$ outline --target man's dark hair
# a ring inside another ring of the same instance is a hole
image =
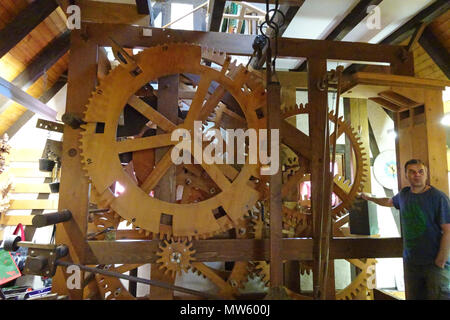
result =
[[[412,159],[406,162],[404,168],[406,173],[407,171],[407,167],[408,165],[417,164],[421,164],[425,167],[426,167],[425,163],[419,159]]]

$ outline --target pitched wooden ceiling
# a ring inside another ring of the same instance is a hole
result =
[[[26,69],[32,66],[36,59],[49,45],[66,31],[66,18],[63,11],[58,7],[46,18],[35,27],[22,39],[0,59],[0,76],[6,80],[14,83],[14,80],[22,79],[21,88],[25,87],[25,91],[33,97],[38,98],[42,96],[60,77],[67,69],[69,56],[67,52],[61,57],[45,71],[43,70],[32,70]],[[2,0],[0,3],[0,31],[3,30],[17,19],[32,2],[24,0]],[[24,114],[27,109],[19,104],[8,101],[0,98],[0,133],[2,134]],[[45,61],[41,61],[46,57],[41,57],[40,66],[45,65]]]
[[[25,91],[36,98],[41,97],[63,78],[68,66],[68,52],[60,55],[56,61],[45,61],[42,56],[56,40],[67,37],[66,18],[62,8],[56,7],[50,13],[4,55],[0,54],[0,76],[11,82],[17,81]],[[430,78],[443,80],[448,78],[449,62],[444,60],[449,55],[450,45],[450,12],[442,0],[425,2],[418,12],[414,12],[400,22],[391,32],[402,31],[402,27],[407,26],[418,15],[422,14],[416,22],[425,21],[432,16],[432,23],[426,28],[427,36],[427,41],[420,41],[413,46],[415,61],[415,70],[418,77]],[[393,0],[346,0],[348,7],[339,16],[331,14],[329,23],[321,23],[329,29],[316,32],[318,39],[326,38],[332,40],[345,40],[346,36],[354,34],[357,27],[367,16],[366,8],[371,5],[392,1]],[[42,0],[0,0],[0,34],[15,22],[32,4],[36,4]],[[26,113],[26,108],[15,103],[7,102],[0,95],[0,134],[4,133],[14,124],[20,121]],[[285,28],[289,31],[296,19],[302,19],[302,6],[309,5],[307,12],[312,10],[310,6],[314,2],[321,7],[321,1],[304,0],[300,1],[280,1],[285,12],[289,12],[289,21],[290,25]],[[208,30],[218,30],[221,20],[225,5],[225,0],[210,0],[211,16],[213,20],[209,25]],[[137,3],[141,11],[143,0],[102,0],[102,2]],[[408,27],[405,32],[409,35],[400,42],[408,45],[412,27]],[[433,6],[437,8],[438,16],[434,16],[425,11]],[[35,67],[46,65],[46,71],[36,72]],[[199,1],[175,0],[171,2],[195,3]],[[261,0],[254,0],[253,2],[265,3]],[[54,0],[43,0],[50,3]],[[34,77],[30,76],[31,71]],[[435,50],[437,45],[439,49]]]

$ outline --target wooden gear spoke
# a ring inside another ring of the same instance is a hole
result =
[[[143,266],[143,264],[125,264],[118,267],[112,269],[111,271],[113,271],[119,273],[125,273],[129,271],[133,270],[139,267]]]
[[[213,94],[208,98],[203,107],[198,118],[199,121],[205,121],[208,117],[214,110],[215,108],[219,103],[225,94],[226,92],[225,88],[222,86],[218,86],[220,87],[217,87]]]
[[[293,176],[289,178],[287,182],[283,184],[282,189],[282,197],[286,197],[291,191],[294,188],[296,188],[299,181],[303,176],[305,172],[304,168],[300,167],[299,170],[297,170]]]
[[[346,191],[341,188],[336,182],[333,182],[333,191],[342,201],[346,199],[348,195]]]
[[[141,185],[141,189],[142,189],[148,194],[151,190],[155,189],[154,188],[172,165],[174,165],[171,158],[171,152],[173,148],[174,147],[171,147],[156,165],[154,169]]]
[[[138,111],[148,119],[154,123],[165,132],[170,132],[174,130],[177,126],[172,122],[138,97],[133,94],[128,101],[128,104]]]
[[[120,153],[132,152],[163,147],[169,146],[174,144],[177,142],[171,140],[171,134],[160,134],[162,135],[151,136],[142,138],[132,139],[123,140],[116,143],[117,152]]]
[[[229,299],[234,299],[232,292],[232,289],[229,284],[214,271],[203,263],[198,262],[194,262],[193,261],[192,266],[193,267],[199,271],[205,276],[211,280],[212,282],[218,286],[220,290],[220,294],[224,296]]]
[[[214,182],[216,183],[219,188],[223,191],[230,187],[231,186],[231,182],[227,179],[226,175],[222,172],[217,165],[211,164],[207,164],[203,162],[202,163],[201,165],[203,168]]]
[[[188,124],[192,124],[195,120],[199,120],[198,117],[200,113],[206,96],[208,92],[209,87],[211,83],[211,79],[205,76],[203,76],[200,81],[196,92],[189,109],[185,122]]]
[[[338,129],[338,137],[337,135],[336,140],[340,138],[342,135],[343,134],[346,132],[339,126]],[[335,130],[334,132],[333,130],[333,132],[330,136],[330,141],[334,141]]]

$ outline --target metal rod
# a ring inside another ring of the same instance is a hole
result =
[[[115,272],[86,266],[65,261],[57,260],[56,263],[59,267],[60,266],[68,267],[73,265],[78,267],[82,270],[94,273],[102,274],[108,276],[119,278],[126,280],[132,281],[155,286],[171,290],[178,291],[202,297],[209,299],[218,300],[223,300],[223,298],[211,294],[181,287],[168,284],[168,283],[131,276]]]
[[[109,211],[112,209],[106,208],[102,209],[91,209],[90,208],[89,213],[94,213],[92,214],[99,213],[104,213]]]
[[[329,200],[327,211],[327,216],[321,228],[325,228],[323,232],[326,236],[321,239],[321,262],[323,267],[321,277],[321,293],[322,299],[326,297],[328,277],[329,256],[330,242],[330,238],[332,237],[331,220],[332,204]],[[332,144],[333,149],[332,153],[331,164],[330,183],[329,194],[326,195],[331,198],[332,190],[333,192],[334,176],[334,165],[336,157],[336,147],[338,132],[339,105],[341,85],[341,78],[343,67],[338,67],[334,75],[337,79],[337,84],[336,107],[334,123],[335,124],[334,133]],[[326,130],[329,131],[329,128]]]
[[[161,27],[163,29],[168,27],[173,24],[183,19],[191,14],[192,14],[203,7],[207,5],[209,1],[207,1],[202,4],[198,6],[189,12],[182,16]]]

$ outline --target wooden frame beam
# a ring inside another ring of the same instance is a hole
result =
[[[331,185],[331,175],[329,167],[330,161],[328,123],[328,93],[327,89],[321,90],[317,87],[327,72],[327,63],[326,59],[320,58],[312,58],[308,60],[308,103],[315,106],[309,116],[310,140],[315,142],[311,144],[311,163],[316,164],[311,166],[311,204],[313,220],[313,255],[314,259],[313,274],[313,283],[314,297],[318,299],[324,299],[328,265],[328,259],[323,259],[324,256],[329,257],[329,250],[328,241],[324,242],[330,237],[331,230],[324,230],[327,224],[327,220],[332,218],[330,217]]]
[[[89,40],[101,46],[111,46],[110,36],[122,46],[130,48],[137,47],[148,47],[164,43],[185,42],[196,43],[221,50],[233,55],[249,56],[253,54],[252,46],[255,36],[251,35],[229,34],[216,32],[191,31],[129,26],[124,25],[87,23],[84,33]],[[366,43],[340,42],[304,39],[279,38],[279,57],[292,57],[321,58],[333,60],[377,62],[402,63],[399,54],[405,50],[405,46],[393,45],[378,45]],[[146,32],[150,36],[143,36],[144,28]]]
[[[151,14],[151,1],[149,0],[135,0],[138,14],[149,15]]]
[[[303,0],[280,0],[278,1],[280,5],[299,5],[299,3],[303,2]],[[252,0],[248,1],[242,0],[234,0],[232,1],[239,2],[256,3],[260,3],[265,4],[266,2],[266,0]],[[270,5],[271,4],[275,4],[275,0],[269,0]]]
[[[67,245],[69,249],[68,259],[76,263],[82,263],[85,253],[87,229],[87,215],[89,204],[89,183],[87,177],[80,174],[83,170],[79,148],[80,129],[73,129],[69,126],[65,126],[63,138],[62,166],[61,173],[59,199],[59,209],[69,209],[72,213],[72,219],[57,226],[55,235],[56,243],[62,243]],[[72,30],[71,35],[71,43],[68,80],[66,112],[81,115],[97,83],[97,68],[98,48],[97,44],[85,40],[82,34],[82,30]],[[65,272],[65,268],[59,268],[53,278],[52,292],[69,295],[71,299],[82,299],[82,289],[67,289],[66,280],[68,276]]]
[[[14,47],[28,34],[38,25],[48,17],[58,6],[54,0],[36,0],[30,4],[10,23],[0,31],[0,59]]]
[[[196,251],[195,257],[197,262],[238,261],[270,261],[270,240],[240,239],[217,239],[215,240],[201,240],[193,241],[193,247]],[[160,244],[160,240],[142,240],[133,242],[95,241],[88,241],[83,264],[137,263],[154,263],[160,257],[156,255]],[[335,238],[330,241],[330,259],[386,258],[401,257],[403,248],[402,238]],[[297,261],[304,260],[313,260],[313,240],[294,238],[290,239],[284,238],[281,242],[281,251],[280,255],[283,260]]]
[[[209,6],[210,13],[209,18],[207,29],[207,30],[215,32],[220,32],[220,28],[223,15],[225,6],[225,0],[211,0]]]

